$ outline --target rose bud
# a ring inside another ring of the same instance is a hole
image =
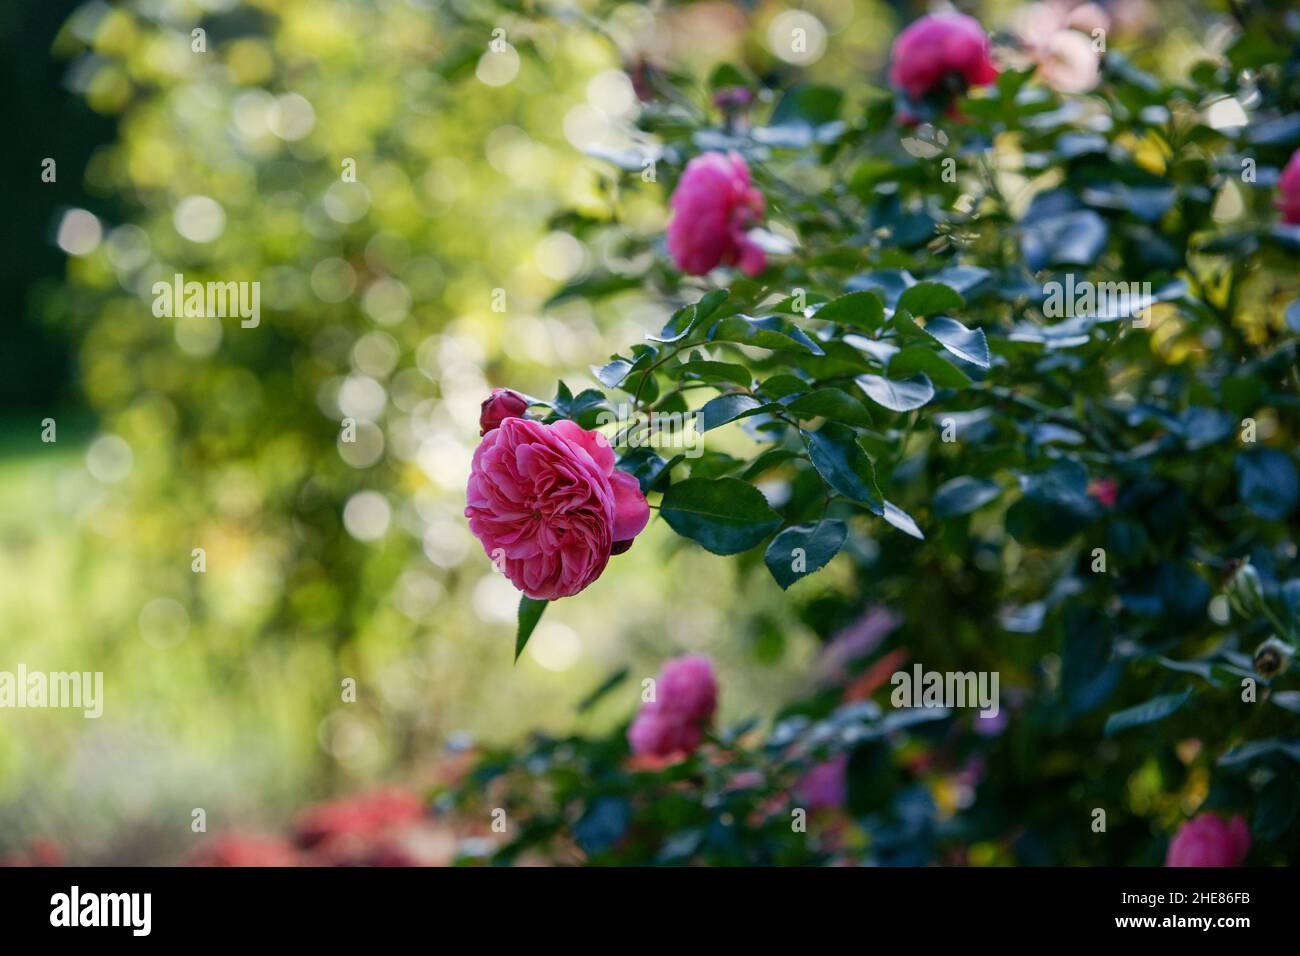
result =
[[[1257,613],[1263,604],[1263,592],[1262,583],[1258,572],[1248,559],[1239,564],[1228,579],[1225,590],[1232,607],[1241,617],[1248,618]]]
[[[1261,644],[1256,650],[1253,657],[1253,663],[1256,670],[1262,677],[1269,679],[1281,675],[1288,669],[1294,649],[1276,636],[1272,636]]]
[[[528,400],[513,390],[497,387],[481,405],[480,421],[481,437],[497,427],[507,418],[522,418],[529,405]]]

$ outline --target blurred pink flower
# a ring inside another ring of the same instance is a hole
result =
[[[628,739],[634,755],[666,756],[676,752],[691,753],[698,747],[716,709],[717,699],[717,686],[710,660],[702,655],[688,654],[666,663],[656,684],[655,699],[644,704],[629,728]]]
[[[1039,78],[1048,85],[1062,92],[1081,93],[1093,89],[1100,78],[1100,54],[1094,47],[1093,32],[1097,30],[1104,32],[1109,29],[1110,19],[1105,10],[1094,3],[1079,3],[1068,0],[1047,0],[1022,7],[1014,17],[1014,29],[1023,46],[1028,62],[1037,65]]]
[[[841,683],[847,679],[850,665],[873,651],[889,633],[901,624],[901,618],[883,605],[873,605],[853,623],[835,633],[822,649],[814,667],[819,680],[829,683]]]
[[[1278,182],[1278,194],[1276,202],[1284,221],[1289,224],[1300,224],[1300,149],[1293,154],[1281,173]]]
[[[989,40],[979,22],[970,16],[954,12],[944,12],[924,16],[910,24],[896,38],[891,55],[890,82],[916,100],[932,93],[946,91],[955,94],[964,92],[967,88],[987,84],[996,79],[998,71],[991,58]]]
[[[1242,817],[1235,814],[1227,823],[1214,813],[1204,812],[1183,824],[1169,845],[1165,866],[1171,867],[1233,867],[1243,864],[1250,847],[1249,831]]]
[[[848,754],[842,754],[814,766],[796,783],[794,790],[797,801],[808,811],[823,809],[838,808],[845,803],[847,796],[847,786],[846,773],[848,761]]]
[[[281,837],[228,831],[214,836],[196,849],[186,860],[188,865],[203,867],[285,867],[302,865],[303,860],[296,848],[287,840]]]
[[[1087,488],[1088,494],[1105,507],[1113,508],[1117,501],[1119,485],[1117,479],[1106,477],[1090,481]]]
[[[473,456],[465,513],[471,530],[515,586],[530,598],[548,600],[574,595],[600,577],[616,544],[629,541],[645,528],[650,511],[636,478],[615,468],[615,459],[606,437],[567,420],[546,424],[522,418],[508,418],[485,436]]]
[[[302,812],[294,823],[295,839],[300,847],[314,847],[329,840],[345,836],[370,837],[390,827],[423,819],[426,811],[424,802],[418,795],[404,790],[381,789],[366,793],[344,797],[318,804]]]
[[[481,406],[480,421],[480,437],[499,426],[504,419],[522,417],[529,403],[522,395],[509,389],[495,388]]]
[[[678,268],[691,275],[704,275],[720,264],[737,265],[750,277],[761,273],[767,264],[764,252],[747,234],[749,229],[761,223],[765,209],[764,197],[752,185],[748,165],[738,153],[707,152],[690,160],[670,200],[674,214],[667,228],[667,247]]]

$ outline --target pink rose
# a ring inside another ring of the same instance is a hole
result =
[[[1278,196],[1276,202],[1277,206],[1281,211],[1284,222],[1291,224],[1300,224],[1300,150],[1296,150],[1286,165],[1278,181]]]
[[[497,387],[481,405],[480,422],[480,435],[483,436],[500,425],[502,421],[508,418],[518,418],[523,416],[529,404],[528,400],[513,390]]]
[[[705,729],[712,719],[717,703],[717,685],[709,659],[700,655],[688,654],[666,663],[656,684],[655,699],[642,707],[627,732],[633,754],[664,756],[680,751],[692,753],[702,741]]]
[[[707,152],[690,160],[670,200],[674,214],[667,228],[667,246],[678,268],[691,275],[704,275],[720,264],[737,265],[748,275],[754,276],[762,272],[766,264],[764,251],[747,235],[747,230],[763,221],[765,206],[763,195],[752,186],[748,166],[738,153]]]
[[[904,29],[896,39],[891,53],[890,81],[916,100],[936,91],[961,92],[968,88],[993,82],[998,72],[991,58],[988,38],[977,20],[960,13],[947,12],[923,16]]]
[[[1173,867],[1231,867],[1241,865],[1249,851],[1250,839],[1247,827],[1241,816],[1235,815],[1226,823],[1214,813],[1204,812],[1182,825],[1169,845],[1165,866]]]
[[[576,594],[600,577],[613,550],[634,538],[648,523],[649,509],[636,478],[615,468],[615,459],[606,437],[565,419],[548,425],[524,418],[507,418],[486,434],[473,456],[465,512],[470,528],[492,559],[503,558],[503,570],[513,584],[531,599],[551,600]]]
[[[848,754],[843,754],[814,766],[795,784],[795,797],[806,810],[830,809],[842,806],[847,798],[847,785],[846,774],[848,759]]]
[[[1105,11],[1093,4],[1077,5],[1061,0],[1031,4],[1019,10],[1014,18],[1015,28],[1030,63],[1037,64],[1040,79],[1056,90],[1069,93],[1083,93],[1097,86],[1100,75],[1100,55],[1093,47],[1092,30],[1107,30],[1110,22]]]

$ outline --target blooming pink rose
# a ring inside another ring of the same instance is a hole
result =
[[[1242,865],[1249,849],[1250,839],[1247,827],[1241,816],[1235,815],[1226,823],[1216,814],[1206,811],[1182,825],[1169,845],[1165,866],[1173,867],[1230,867]]]
[[[795,784],[795,797],[806,810],[830,809],[842,806],[847,798],[847,785],[846,774],[848,759],[848,754],[842,754],[814,766]]]
[[[737,265],[750,277],[759,274],[766,266],[765,253],[747,234],[747,230],[763,221],[765,206],[763,195],[752,186],[747,164],[738,153],[707,152],[690,160],[670,200],[674,212],[667,228],[667,246],[678,268],[691,275],[704,275],[720,264]]]
[[[529,403],[522,395],[509,389],[497,388],[481,403],[480,424],[480,436],[484,435],[501,424],[504,419],[523,417]]]
[[[603,571],[613,549],[638,535],[649,520],[649,509],[636,478],[615,468],[615,459],[606,437],[566,419],[549,424],[521,418],[507,418],[486,434],[473,456],[465,512],[470,528],[492,559],[502,558],[504,574],[528,597],[546,601],[576,594],[593,582]]]
[[[703,738],[704,730],[712,719],[717,703],[717,685],[709,659],[700,655],[688,654],[666,663],[656,684],[655,699],[642,707],[627,732],[633,754],[664,756],[681,751],[689,753],[696,749]]]
[[[1281,212],[1284,222],[1291,224],[1300,224],[1300,150],[1296,150],[1286,165],[1278,181],[1278,195],[1276,203]]]
[[[988,38],[978,21],[966,15],[953,12],[925,15],[904,29],[896,39],[891,53],[890,81],[914,99],[919,99],[932,92],[947,90],[956,93],[970,87],[987,84],[995,79],[998,71],[991,58]]]

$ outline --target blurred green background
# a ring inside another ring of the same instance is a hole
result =
[[[640,66],[649,61],[705,75],[716,62],[745,61],[773,88],[796,76],[879,85],[890,40],[920,5],[821,0],[801,5],[815,20],[807,63],[780,61],[765,40],[786,5],[505,4],[432,0],[148,0],[78,3],[10,3],[0,14],[10,148],[3,152],[9,201],[0,278],[5,314],[0,366],[0,670],[103,670],[106,704],[98,721],[59,709],[0,712],[0,853],[42,834],[61,842],[73,862],[172,861],[192,846],[191,809],[205,808],[210,832],[235,824],[274,826],[302,802],[378,779],[416,780],[452,740],[508,741],[533,728],[573,729],[576,702],[620,666],[649,677],[664,658],[690,648],[713,655],[721,674],[723,720],[773,712],[806,688],[816,638],[795,625],[777,589],[677,540],[657,523],[582,596],[552,606],[517,667],[511,664],[516,594],[469,535],[461,513],[480,400],[498,384],[549,397],[558,372],[576,390],[592,383],[588,367],[663,324],[672,308],[633,291],[592,304],[550,297],[598,263],[618,273],[620,249],[582,242],[577,223],[619,215],[627,231],[656,235],[667,217],[660,189],[584,156],[584,149],[632,147]],[[260,281],[261,325],[242,329],[237,318],[155,318],[151,286],[178,273],[193,281]],[[1181,10],[1161,25],[1162,63],[1175,73],[1199,48]],[[579,719],[591,728],[626,719],[635,702],[613,696]],[[989,22],[1005,21],[1015,4],[989,4]],[[357,422],[357,442],[339,441],[344,418]],[[57,181],[40,180],[45,157],[57,160]],[[56,420],[57,442],[41,442],[45,418]],[[342,700],[345,680],[356,680],[356,702]],[[1121,4],[1140,22],[1150,4]],[[203,548],[207,571],[192,571],[195,549]]]

